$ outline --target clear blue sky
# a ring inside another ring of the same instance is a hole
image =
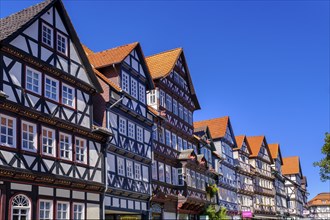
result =
[[[63,0],[81,41],[93,50],[98,51],[139,40],[146,56],[177,47],[183,47],[202,110],[195,112],[195,120],[230,115],[235,135],[265,135],[269,143],[276,142],[280,143],[283,156],[300,155],[303,173],[308,179],[310,198],[321,192],[330,191],[330,182],[323,183],[319,180],[318,169],[311,164],[321,158],[320,148],[323,144],[325,132],[329,130],[329,1],[167,1],[146,1],[142,2],[128,1],[73,1]],[[1,18],[40,1],[23,1],[1,0]]]

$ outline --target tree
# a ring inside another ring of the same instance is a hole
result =
[[[221,220],[228,219],[227,213],[227,209],[226,208],[221,206],[219,210],[217,212],[214,205],[209,205],[205,211],[207,215],[208,215],[210,220]]]
[[[321,151],[325,156],[324,158],[317,162],[312,163],[314,164],[312,165],[317,166],[320,168],[320,177],[321,181],[326,182],[324,181],[330,180],[330,135],[329,133],[325,133],[325,142],[323,146]]]

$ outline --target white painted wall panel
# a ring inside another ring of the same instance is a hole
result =
[[[53,196],[53,188],[39,186],[39,194],[42,195]]]
[[[85,199],[85,193],[80,191],[73,191],[72,195],[74,199],[83,199],[81,200]]]
[[[70,190],[58,189],[56,189],[56,196],[60,197],[69,198],[70,196]]]
[[[31,40],[29,40],[29,43],[32,51],[32,55],[36,57],[38,57],[38,44],[34,42]]]
[[[9,73],[12,80],[14,84],[18,86],[22,86],[22,64],[18,62],[16,62],[12,68]]]
[[[31,185],[23,184],[11,183],[11,189],[14,190],[28,191],[32,191],[32,187]]]
[[[41,18],[51,24],[53,24],[53,8],[51,8],[41,16]]]
[[[70,39],[70,58],[80,64],[81,64],[80,59],[74,45]]]
[[[18,36],[13,40],[10,43],[11,45],[24,51],[27,53],[29,53],[26,41],[24,37],[20,35]]]
[[[87,76],[87,74],[84,68],[80,68],[78,74],[78,76],[77,77],[81,80],[89,84],[90,84],[90,82]]]
[[[87,214],[86,219],[98,219],[100,215],[100,206],[97,204],[95,204],[87,203]]]
[[[63,23],[61,18],[58,13],[56,9],[55,10],[55,15],[56,23],[55,21],[56,27],[56,28],[67,34],[68,34],[66,29]]]
[[[27,35],[36,40],[38,40],[38,23],[39,21],[38,20],[36,21],[27,28],[25,29],[23,33]]]
[[[52,54],[53,53],[49,50],[43,47],[41,47],[41,58],[43,61],[47,61],[47,60]]]

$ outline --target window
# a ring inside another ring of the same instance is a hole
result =
[[[177,137],[173,132],[172,135],[172,148],[177,150]]]
[[[172,111],[172,97],[168,94],[166,94],[166,109],[170,111]]]
[[[137,141],[141,142],[142,144],[143,142],[143,128],[142,128],[139,126],[137,126]]]
[[[151,105],[156,104],[156,90],[150,90],[148,94],[148,104]]]
[[[146,93],[145,90],[145,86],[140,83],[139,84],[139,99],[141,103],[145,103],[145,97]]]
[[[187,141],[185,140],[183,140],[183,150],[186,150],[187,148]]]
[[[170,131],[166,130],[165,131],[165,142],[167,146],[171,147],[171,135]]]
[[[32,92],[36,93],[40,95],[41,93],[40,80],[41,82],[41,73],[29,67],[27,67],[26,70],[26,89]]]
[[[155,123],[155,125],[153,125],[152,130],[153,141],[154,140],[158,140],[158,127]]]
[[[177,138],[178,144],[177,142],[178,146],[178,150],[181,151],[183,150],[182,145],[182,138],[180,137]]]
[[[193,115],[191,111],[188,111],[188,123],[192,125],[193,123]]]
[[[80,220],[84,219],[84,205],[79,203],[73,203],[73,216],[74,214],[73,219],[76,220]]]
[[[57,33],[57,51],[65,55],[67,54],[67,37],[66,37],[63,35],[59,33]]]
[[[71,148],[72,142],[72,137],[70,135],[62,133],[60,133],[60,157],[63,158],[67,159],[71,159],[71,154],[72,146]]]
[[[184,184],[182,172],[182,168],[178,168],[177,170],[178,178],[178,185],[182,186]]]
[[[191,171],[191,185],[194,189],[196,186],[195,172],[195,171]]]
[[[55,143],[55,130],[43,127],[42,130],[42,153],[48,155],[52,155],[52,157],[55,153],[56,144]]]
[[[158,179],[157,176],[157,161],[153,161],[152,164],[152,179],[157,180]]]
[[[128,137],[135,139],[135,124],[129,121],[128,124]]]
[[[192,145],[189,141],[188,144],[188,149],[192,149]]]
[[[23,150],[36,151],[37,149],[37,138],[36,125],[34,124],[23,121],[22,122],[22,143],[21,141]]]
[[[57,202],[57,219],[70,219],[70,207],[68,202]]]
[[[53,204],[51,200],[40,200],[39,203],[39,219],[42,220],[49,220],[53,219],[52,215],[53,213]]]
[[[178,109],[177,102],[174,98],[173,101],[173,113],[176,115],[178,115]]]
[[[174,185],[178,185],[178,180],[177,169],[173,167],[172,168],[172,184]]]
[[[183,118],[183,107],[179,102],[179,116],[182,120]]]
[[[133,178],[133,162],[129,160],[126,160],[126,171],[127,177],[132,178]]]
[[[186,169],[186,176],[187,186],[191,186],[191,181],[190,170],[188,169]]]
[[[168,165],[166,165],[165,168],[166,182],[167,183],[171,184],[172,183],[171,178],[171,167]]]
[[[148,182],[149,182],[149,168],[146,166],[142,166],[143,181]]]
[[[184,106],[184,121],[188,122],[188,111]]]
[[[24,195],[20,194],[17,194],[12,200],[11,212],[12,220],[17,220],[30,219],[30,213],[31,207],[29,199]]]
[[[86,163],[86,141],[85,139],[77,138],[75,139],[76,147],[75,145],[76,153],[75,151],[76,157],[76,161],[77,161],[81,162]]]
[[[138,95],[137,90],[138,90],[137,86],[138,84],[136,80],[132,78],[131,79],[131,94],[134,98],[138,99]]]
[[[65,84],[63,84],[62,87],[62,104],[72,107],[74,107],[74,89],[71,87]]]
[[[51,47],[53,46],[53,39],[52,41],[53,35],[53,29],[51,28],[47,25],[43,23],[42,26],[42,42],[47,45]]]
[[[160,106],[166,107],[165,106],[165,92],[162,90],[160,90],[160,98],[159,96],[160,100]]]
[[[3,145],[11,147],[16,147],[16,137],[14,136],[14,132],[16,132],[16,119],[11,117],[0,114],[1,125],[0,134],[0,141],[1,145]]]
[[[160,162],[158,162],[158,167],[159,171],[158,169],[159,173],[158,171],[159,175],[159,181],[165,182],[164,181],[164,164]]]
[[[136,163],[134,164],[135,170],[135,179],[140,180],[141,180],[141,165]]]
[[[124,159],[120,157],[117,157],[117,173],[120,175],[125,176],[125,170],[124,172],[125,167],[124,163]]]
[[[122,118],[119,118],[119,133],[120,133],[124,135],[126,135],[126,120]]]
[[[122,88],[125,92],[129,93],[129,85],[130,87],[129,82],[129,77],[128,73],[127,73],[123,71],[122,74]]]
[[[48,76],[45,76],[45,97],[55,101],[58,101],[59,94],[58,96],[59,89],[58,87],[59,83],[58,80],[56,80]]]

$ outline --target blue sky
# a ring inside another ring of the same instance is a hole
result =
[[[195,120],[230,115],[235,135],[243,134],[250,135],[265,135],[269,143],[279,142],[283,156],[300,155],[303,173],[308,179],[310,199],[320,192],[330,191],[330,182],[323,183],[319,180],[318,169],[311,164],[321,158],[320,149],[324,141],[324,133],[329,130],[329,1],[155,1],[79,1],[63,0],[81,41],[93,50],[98,51],[136,41],[141,43],[145,56],[178,47],[183,47],[197,93],[202,109],[194,114]],[[0,5],[0,15],[3,17],[40,1],[25,1],[1,0]]]

